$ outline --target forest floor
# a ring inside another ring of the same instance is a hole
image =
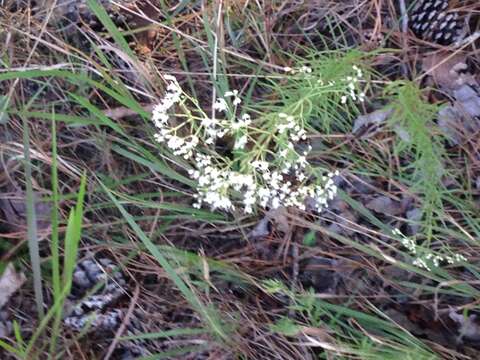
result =
[[[270,1],[236,0],[39,1],[5,0],[0,4],[0,359],[479,359],[480,339],[480,91],[478,41],[474,36],[457,46],[440,46],[417,38],[409,29],[402,0],[274,0]],[[478,17],[479,4],[463,7],[462,12]]]

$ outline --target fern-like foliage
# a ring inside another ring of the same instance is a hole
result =
[[[390,105],[393,109],[393,115],[390,120],[390,124],[398,135],[395,150],[400,160],[399,175],[402,181],[409,183],[411,190],[423,198],[423,208],[427,239],[431,237],[432,225],[434,213],[442,210],[442,196],[444,188],[441,178],[447,173],[443,165],[443,160],[445,156],[444,139],[441,134],[435,130],[434,120],[438,110],[437,105],[426,102],[420,89],[413,82],[394,82],[386,88],[387,95],[390,99]]]

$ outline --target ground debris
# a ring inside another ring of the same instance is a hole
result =
[[[11,193],[3,193],[0,197],[0,213],[3,213],[3,220],[0,216],[0,223],[3,223],[7,231],[12,232],[19,232],[26,231],[27,221],[26,194],[22,190],[18,190]],[[40,196],[38,193],[34,193],[35,205],[34,204],[37,226],[37,230],[46,230],[50,225],[51,211],[51,207],[49,203],[40,200]]]
[[[366,207],[378,213],[379,213],[391,216],[395,216],[404,213],[405,209],[402,202],[393,200],[387,196],[379,196],[374,198],[367,203],[366,202]]]
[[[257,239],[262,238],[269,235],[272,231],[272,227],[278,231],[283,233],[287,233],[291,230],[291,225],[288,219],[287,210],[285,207],[279,207],[279,208],[268,211],[265,215],[257,224],[247,236],[251,239]]]
[[[26,276],[22,273],[17,273],[12,263],[9,263],[2,274],[0,278],[0,309],[5,305],[13,294],[22,286],[26,279]]]
[[[358,133],[363,129],[367,128],[368,126],[379,125],[383,124],[393,113],[393,109],[380,109],[382,110],[377,110],[368,114],[359,116],[355,119],[352,131],[354,135]]]
[[[452,143],[457,145],[461,143],[473,133],[480,131],[480,95],[477,89],[480,89],[480,85],[475,89],[471,85],[465,84],[453,91],[454,100],[452,104],[445,107],[440,110],[438,116],[438,123],[443,132],[447,135]]]
[[[480,321],[475,313],[467,316],[463,314],[459,314],[452,310],[449,313],[449,317],[459,326],[458,331],[459,335],[458,336],[457,341],[460,342],[464,339],[477,342],[480,342]]]
[[[306,289],[313,288],[318,293],[335,293],[340,276],[334,269],[338,268],[339,263],[337,260],[316,256],[308,259],[303,263],[301,265],[299,279],[302,284]]]
[[[8,303],[12,295],[24,284],[26,280],[26,276],[21,272],[17,272],[14,267],[12,263],[9,263],[3,272],[0,277],[0,339],[8,336],[12,330],[11,323],[7,318],[8,318],[7,312],[3,312],[3,307]]]

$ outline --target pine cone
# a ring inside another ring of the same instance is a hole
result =
[[[410,13],[410,27],[416,36],[424,40],[443,45],[449,45],[460,40],[463,36],[464,22],[456,9],[458,8],[458,1],[450,0],[417,0]]]

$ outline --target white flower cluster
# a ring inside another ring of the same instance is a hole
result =
[[[341,104],[346,104],[348,100],[364,102],[366,94],[360,89],[360,84],[364,76],[363,71],[357,66],[353,64],[351,74],[342,79],[325,81],[321,78],[317,78],[313,69],[304,65],[298,68],[285,67],[283,70],[288,73],[301,75],[303,78],[310,79],[316,79],[316,83],[321,86],[331,87],[333,92],[338,92],[339,86],[342,91],[347,90],[341,97],[340,100]]]
[[[278,121],[277,130],[279,135],[287,133],[290,141],[297,142],[301,140],[306,140],[306,133],[302,126],[300,126],[292,115],[288,115],[284,113],[280,113],[278,117]]]
[[[236,107],[241,104],[241,100],[238,95],[238,90],[234,90],[232,91],[228,91],[225,93],[223,98],[217,98],[213,106],[214,109],[221,112],[227,112],[228,110],[228,104],[226,99],[231,97],[232,98],[233,98],[232,102],[235,107]]]
[[[199,143],[199,138],[193,134],[185,138],[177,136],[175,129],[170,128],[169,122],[170,118],[169,112],[173,107],[173,106],[181,101],[182,90],[177,81],[176,78],[170,75],[165,75],[164,77],[167,82],[166,94],[160,102],[153,110],[152,115],[152,119],[158,131],[154,136],[157,142],[161,143],[166,142],[168,147],[173,151],[173,155],[182,156],[186,159],[192,158],[193,151]]]
[[[168,113],[171,108],[177,103],[181,100],[182,91],[175,77],[169,75],[165,75],[164,79],[168,82],[167,85],[167,90],[165,95],[158,105],[155,106],[152,113],[152,120],[159,131],[155,136],[157,141],[162,142],[169,139],[170,135],[168,129],[168,122],[170,117]]]
[[[333,181],[333,177],[338,175],[338,172],[330,173],[322,179],[326,182],[323,186],[315,185],[296,185],[285,179],[285,176],[276,171],[270,172],[267,168],[262,174],[263,179],[268,186],[259,187],[257,192],[259,204],[263,207],[277,208],[280,206],[291,207],[296,207],[302,210],[306,210],[305,201],[307,198],[314,200],[315,210],[320,211],[324,209],[327,205],[328,201],[333,199],[337,192],[337,188]],[[306,177],[302,172],[297,172],[297,179]]]
[[[348,94],[341,97],[341,103],[344,104],[347,102],[348,98],[351,98],[351,100],[355,101],[359,100],[360,102],[364,102],[365,98],[365,93],[358,90],[358,84],[363,77],[363,71],[354,64],[352,67],[355,73],[353,76],[347,76],[346,80],[348,89]]]
[[[305,65],[304,65],[299,68],[284,67],[283,70],[284,71],[288,73],[295,74],[299,73],[302,74],[309,74],[313,72],[312,68],[309,67]]]
[[[328,174],[317,179],[312,178],[312,171],[306,158],[312,147],[300,153],[295,150],[295,144],[308,138],[302,123],[292,115],[280,113],[274,122],[274,130],[268,132],[270,140],[247,153],[243,153],[245,158],[232,169],[232,160],[221,156],[215,151],[216,140],[228,134],[235,138],[233,150],[243,150],[249,141],[256,145],[254,134],[264,134],[265,132],[252,126],[252,118],[247,114],[236,116],[241,100],[237,90],[226,92],[224,96],[216,100],[212,106],[214,110],[224,114],[228,119],[219,119],[207,116],[198,109],[202,116],[189,116],[179,125],[172,127],[169,113],[175,105],[187,98],[174,77],[165,77],[168,82],[166,95],[154,109],[152,119],[158,131],[154,138],[165,145],[176,154],[190,161],[193,168],[188,171],[190,177],[198,182],[195,207],[199,208],[204,204],[216,209],[231,211],[236,209],[233,199],[239,199],[244,213],[252,213],[257,205],[264,208],[295,207],[305,210],[306,200],[314,204],[316,210],[321,211],[336,194],[337,190],[333,178],[338,172]],[[182,127],[184,136],[178,136]],[[191,132],[185,135],[187,127]]]
[[[223,171],[213,164],[212,158],[210,156],[198,153],[195,157],[197,170],[189,170],[189,175],[194,179],[198,181],[198,187],[199,193],[194,196],[197,198],[197,203],[195,203],[193,207],[200,208],[203,202],[209,204],[213,207],[228,210],[233,209],[233,204],[230,198],[230,188],[236,187],[237,191],[241,189],[242,184],[233,182],[233,175],[229,172]]]
[[[396,228],[391,232],[395,235],[400,237],[400,241],[405,248],[412,254],[416,254],[417,250],[417,246],[415,241],[413,239],[406,236],[397,228]]]
[[[255,203],[264,208],[270,208],[274,209],[283,206],[288,207],[293,206],[305,210],[305,201],[308,197],[313,200],[317,211],[321,211],[336,194],[337,188],[332,178],[339,172],[331,173],[321,179],[326,183],[322,186],[316,185],[295,185],[277,170],[270,170],[270,163],[263,161],[256,161],[252,163],[251,173],[242,173],[230,170],[221,170],[213,164],[213,158],[207,155],[199,154],[195,158],[198,170],[190,170],[189,175],[198,182],[198,192],[195,196],[197,200],[193,207],[200,208],[204,202],[214,209],[232,210],[235,208],[230,198],[232,191],[242,194],[243,213],[252,213]],[[260,185],[255,179],[259,174],[261,178]],[[304,174],[300,170],[296,174]]]
[[[450,264],[467,261],[466,257],[458,253],[453,256],[445,255],[440,255],[429,252],[425,254],[424,250],[422,255],[418,256],[419,251],[418,247],[413,239],[406,237],[399,229],[395,229],[391,232],[395,235],[399,236],[402,244],[410,253],[412,255],[417,255],[418,257],[414,260],[412,264],[421,268],[431,271],[431,264],[435,267],[439,267],[442,262],[446,262]]]

